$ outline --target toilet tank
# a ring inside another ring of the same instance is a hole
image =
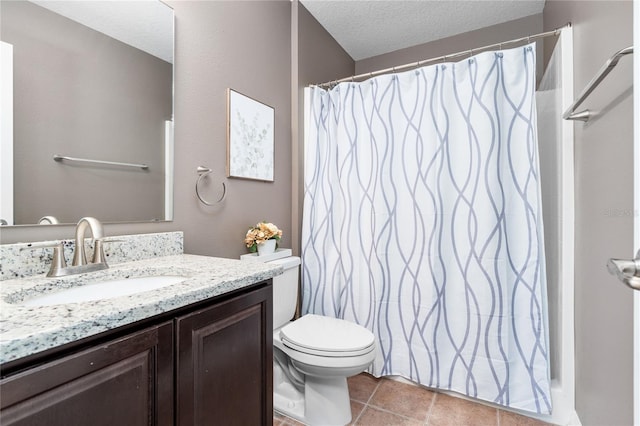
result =
[[[298,294],[299,268],[301,261],[299,257],[291,256],[269,262],[269,263],[281,265],[284,269],[283,275],[273,277],[273,328],[276,329],[288,323],[294,317],[298,299]]]

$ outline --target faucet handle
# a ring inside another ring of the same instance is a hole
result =
[[[95,240],[94,241],[94,251],[92,261],[92,263],[96,264],[99,263],[106,263],[103,248],[103,244],[102,246],[103,240],[101,239],[97,239]]]
[[[63,244],[63,242],[61,241],[51,241],[49,242],[37,242],[27,243],[26,247],[22,247],[21,246],[20,251],[29,250],[33,250],[41,248],[54,248],[59,246]]]
[[[118,239],[111,239],[99,238],[94,240],[94,251],[92,261],[92,263],[106,263],[106,258],[104,254],[103,245],[105,243],[119,242],[123,242],[126,240]]]
[[[62,269],[66,267],[66,260],[64,256],[64,246],[62,241],[55,242],[50,242],[30,243],[25,247],[23,247],[19,250],[33,250],[41,248],[53,248],[53,258],[47,277],[51,277],[58,276],[58,272]]]

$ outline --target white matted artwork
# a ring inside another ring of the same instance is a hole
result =
[[[228,88],[227,93],[228,106],[227,111],[228,116],[227,141],[227,176],[232,177],[268,181],[274,181],[274,124],[275,112],[273,108]]]

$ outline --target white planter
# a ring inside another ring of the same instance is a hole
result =
[[[265,243],[259,244],[257,245],[258,255],[261,256],[271,254],[275,252],[276,246],[276,242],[278,242],[274,239],[270,239],[263,242]]]

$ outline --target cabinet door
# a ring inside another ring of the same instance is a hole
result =
[[[46,363],[6,378],[0,381],[0,422],[3,426],[14,425],[45,426],[102,425],[106,426],[123,425],[172,425],[174,420],[173,401],[173,324],[170,322],[144,330],[96,347]]]
[[[270,285],[177,319],[177,424],[181,426],[242,425],[271,425],[273,420],[272,384],[272,320],[271,289]]]

